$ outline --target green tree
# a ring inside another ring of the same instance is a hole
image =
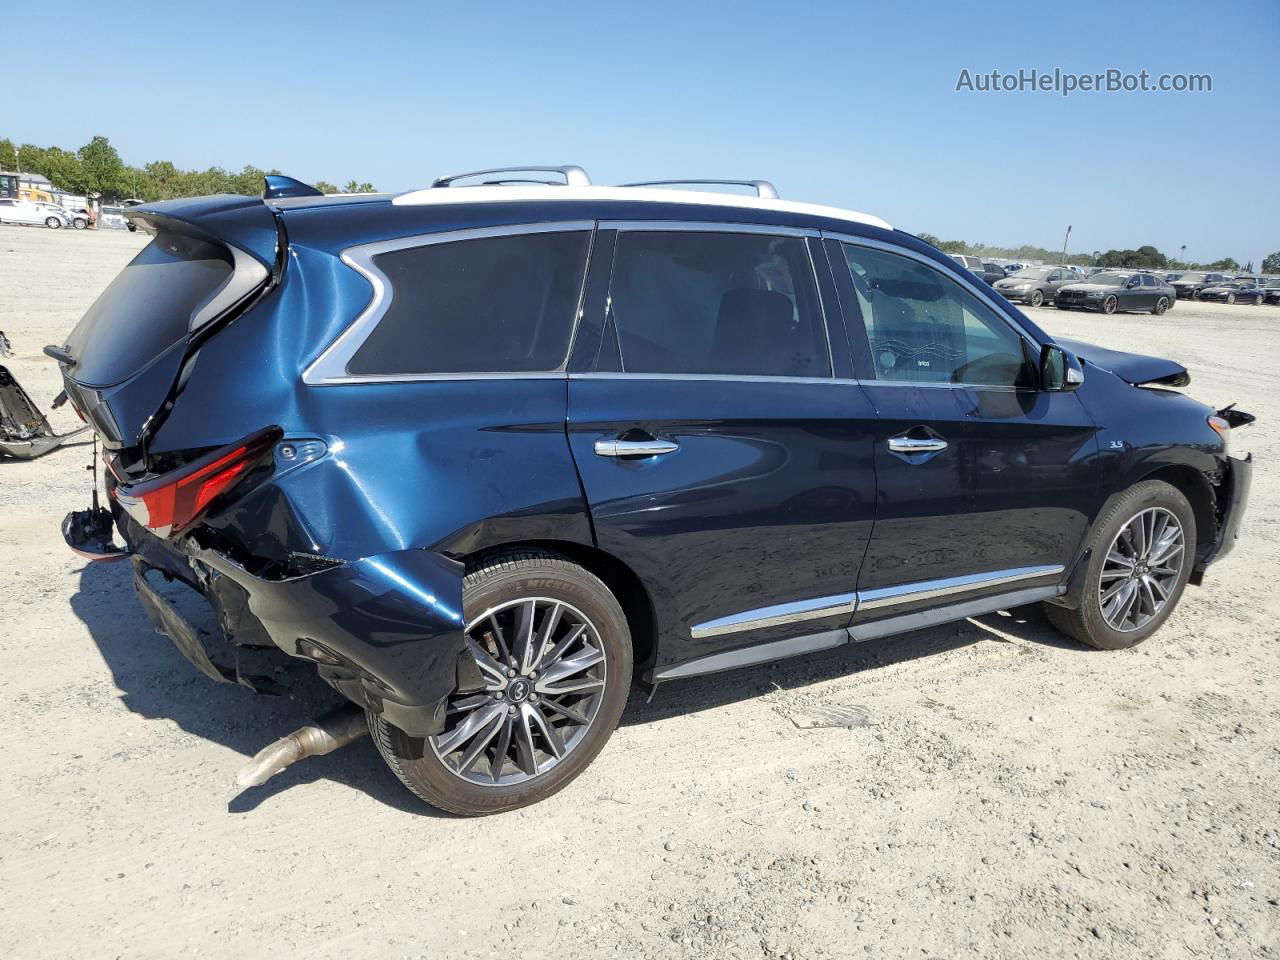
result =
[[[312,185],[318,190],[325,194],[336,194],[340,192],[336,186],[326,181],[318,180]]]
[[[99,192],[108,198],[119,198],[122,194],[121,176],[124,166],[118,153],[106,137],[98,135],[92,138],[90,142],[79,149],[77,155],[84,172],[86,188],[91,191]]]
[[[1280,273],[1280,252],[1275,252],[1266,256],[1262,262],[1261,267],[1261,272],[1269,274],[1276,273]],[[3,156],[2,147],[0,145],[0,156]]]
[[[941,242],[937,236],[926,232],[924,232],[917,235],[917,238],[935,247],[939,247]]]
[[[1228,257],[1214,262],[1207,265],[1206,269],[1213,271],[1238,271],[1240,267],[1237,261]]]

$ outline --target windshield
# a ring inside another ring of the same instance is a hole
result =
[[[1049,272],[1049,268],[1038,267],[1022,268],[1011,276],[1015,278],[1034,279],[1042,279],[1047,276]]]
[[[1124,285],[1132,275],[1120,273],[1104,272],[1096,274],[1089,278],[1088,282],[1095,284],[1114,286]]]

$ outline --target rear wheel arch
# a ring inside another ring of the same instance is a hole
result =
[[[497,555],[525,549],[544,552],[575,563],[601,580],[618,601],[627,620],[631,634],[634,664],[637,675],[652,662],[657,646],[657,622],[651,596],[641,579],[630,567],[611,554],[592,546],[570,541],[548,540],[526,540],[487,546],[473,554],[456,558],[465,562],[468,571]]]

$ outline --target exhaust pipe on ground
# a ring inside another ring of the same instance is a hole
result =
[[[353,704],[345,704],[327,712],[286,736],[275,741],[256,754],[237,774],[236,783],[239,792],[262,784],[288,767],[307,757],[328,754],[370,733],[363,710]]]

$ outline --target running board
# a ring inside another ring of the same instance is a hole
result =
[[[664,668],[651,674],[653,685],[670,680],[719,672],[831,649],[850,643],[861,642],[914,631],[1046,600],[1062,595],[1066,587],[1057,585],[1021,589],[960,602],[928,610],[895,616],[854,626],[761,643],[713,654]]]

